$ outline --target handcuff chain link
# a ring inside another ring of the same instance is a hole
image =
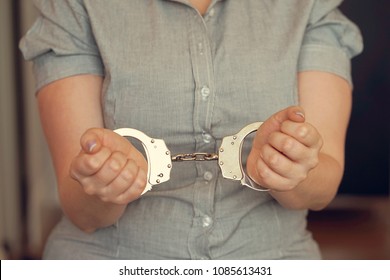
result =
[[[153,186],[161,183],[166,182],[170,179],[170,173],[172,169],[172,162],[195,161],[218,161],[218,166],[220,167],[223,178],[241,181],[241,185],[245,186],[258,191],[266,191],[268,190],[259,185],[248,176],[243,168],[241,160],[241,153],[243,142],[246,136],[255,131],[262,125],[262,121],[248,125],[234,135],[224,137],[219,148],[217,153],[206,153],[202,152],[188,153],[183,153],[172,156],[163,139],[152,139],[144,133],[138,130],[130,128],[119,128],[114,131],[123,137],[132,137],[140,140],[145,150],[148,163],[148,181],[142,194],[151,190]]]
[[[175,155],[171,157],[172,162],[192,161],[211,161],[218,160],[218,154],[212,153],[207,153],[197,152],[195,153],[184,153]]]

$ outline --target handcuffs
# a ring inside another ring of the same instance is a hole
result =
[[[151,190],[156,185],[169,181],[172,168],[172,162],[189,161],[205,161],[218,160],[218,164],[221,170],[222,177],[227,179],[240,181],[242,185],[257,191],[267,191],[269,190],[259,185],[248,176],[244,170],[241,158],[242,148],[244,140],[248,135],[257,130],[264,123],[260,122],[256,122],[246,126],[237,133],[233,135],[224,137],[217,153],[199,153],[180,154],[172,156],[164,141],[165,140],[151,138],[144,133],[138,130],[130,128],[120,128],[113,131],[124,137],[131,137],[139,140],[144,147],[148,162],[147,183],[142,195]]]

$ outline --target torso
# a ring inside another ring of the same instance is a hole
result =
[[[74,4],[75,13],[87,13],[78,20],[87,19],[85,28],[90,24],[96,49],[104,64],[105,83],[102,100],[106,128],[128,127],[140,130],[151,138],[163,139],[172,154],[198,152],[214,153],[224,137],[235,133],[249,123],[265,120],[273,113],[294,103],[297,61],[300,53],[300,46],[311,8],[306,1],[214,1],[210,0],[128,1],[115,0],[109,7],[104,0],[86,0],[82,1],[55,1],[65,10],[57,15],[72,28],[80,28],[74,22],[65,2]],[[80,258],[87,259],[106,258],[129,259],[237,259],[318,258],[317,247],[305,229],[305,211],[289,211],[280,206],[265,192],[257,192],[241,186],[239,182],[222,178],[217,162],[188,162],[173,166],[169,182],[158,185],[140,199],[130,204],[120,220],[113,226],[97,231],[91,236],[80,231],[66,219],[56,230],[47,246],[45,258]],[[54,42],[60,50],[69,37],[64,35],[62,40]],[[248,153],[250,145],[243,145],[243,157]],[[283,16],[283,25],[274,19]],[[85,45],[79,45],[80,53],[84,53]],[[143,150],[142,145],[135,141],[138,149]],[[210,13],[212,4],[215,12]]]

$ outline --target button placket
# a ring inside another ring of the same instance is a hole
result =
[[[214,90],[214,73],[212,57],[212,51],[210,45],[210,41],[208,27],[206,21],[197,13],[199,17],[189,21],[190,35],[189,37],[190,41],[190,52],[193,69],[193,74],[195,85],[195,90],[194,119],[195,134],[196,132],[200,138],[196,139],[204,143],[211,143],[212,137],[205,140],[202,134],[203,131],[210,131],[212,111],[214,106],[214,100],[213,96]]]
[[[189,20],[188,25],[190,29],[189,43],[193,74],[195,86],[194,97],[194,116],[193,120],[197,152],[209,152],[214,150],[214,138],[211,133],[211,119],[214,99],[212,98],[213,94],[214,81],[213,64],[208,32],[205,20],[199,16],[196,18]],[[194,212],[193,225],[189,237],[189,248],[192,258],[209,257],[208,238],[208,233],[211,229],[213,222],[212,218],[214,197],[215,193],[215,186],[211,184],[213,175],[211,172],[205,172],[213,169],[205,162],[196,163],[196,168],[199,175],[194,186],[193,205]]]

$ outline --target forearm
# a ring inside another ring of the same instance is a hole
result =
[[[82,76],[76,76],[57,81],[42,88],[38,94],[38,101],[42,124],[51,153],[56,173],[59,194],[61,205],[65,214],[69,217],[71,221],[81,229],[90,232],[100,227],[108,226],[116,222],[126,207],[102,202],[97,197],[86,194],[80,184],[75,180],[70,177],[70,167],[72,160],[80,151],[80,137],[89,127],[102,127],[103,123],[101,111],[100,99],[100,95],[102,83],[102,78],[97,76],[84,75]]]
[[[296,189],[291,192],[283,193],[272,192],[272,194],[279,202],[287,207],[302,208],[308,208],[314,210],[318,210],[323,208],[333,199],[336,194],[344,173],[345,155],[345,144],[346,132],[350,116],[352,103],[352,88],[345,80],[333,74],[320,72],[303,72],[298,75],[299,96],[300,104],[304,109],[306,116],[306,120],[314,125],[318,130],[323,140],[323,145],[319,154],[319,164],[313,169],[309,173],[306,179],[300,183]]]
[[[309,172],[307,178],[291,191],[270,191],[270,194],[283,206],[290,209],[302,209],[321,210],[329,204],[336,194],[343,175],[344,168],[332,157],[324,153],[320,153],[319,158],[319,162],[317,166]]]
[[[337,192],[344,170],[344,151],[346,130],[351,109],[351,88],[345,80],[332,74],[320,72],[304,72],[299,74],[299,87],[300,107],[291,107],[276,113],[264,122],[256,134],[251,153],[248,158],[248,174],[259,184],[269,189],[272,196],[284,207],[294,209],[309,209],[318,210],[324,208],[333,198]]]
[[[65,214],[77,227],[86,232],[92,232],[100,228],[107,227],[116,223],[123,213],[126,207],[125,205],[120,205],[101,201],[98,197],[87,195],[83,190],[80,184],[69,176],[68,176],[59,181],[58,185],[61,206]]]

